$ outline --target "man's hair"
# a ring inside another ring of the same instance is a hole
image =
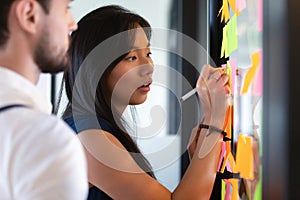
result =
[[[0,0],[0,39],[0,48],[4,46],[9,37],[8,22],[8,18],[9,12],[14,1],[17,1],[15,0]],[[48,14],[50,9],[50,4],[51,0],[37,0],[45,12],[46,13]]]

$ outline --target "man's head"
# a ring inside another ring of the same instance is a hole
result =
[[[19,41],[26,49],[35,64],[41,72],[47,72],[54,73],[62,71],[69,65],[69,60],[66,53],[69,45],[69,33],[77,29],[77,24],[75,23],[70,11],[69,6],[71,0],[0,0],[1,5],[0,10],[0,50],[6,48],[11,41],[15,41],[21,38],[26,41]]]
[[[0,11],[0,48],[4,46],[7,41],[9,36],[8,23],[8,17],[10,9],[15,0],[0,0],[1,4]],[[37,0],[38,4],[39,3],[46,13],[49,13],[50,8],[50,4],[51,0]]]

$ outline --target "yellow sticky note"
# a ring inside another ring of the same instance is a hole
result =
[[[222,179],[221,182],[221,199],[225,199],[225,196],[228,191],[226,189],[227,185],[225,181]]]
[[[230,13],[228,4],[228,0],[223,0],[222,2],[222,6],[220,10],[218,15],[222,14],[221,15],[221,22],[225,21],[226,22],[228,21],[230,17]]]
[[[238,43],[237,26],[237,19],[236,15],[233,15],[227,25],[228,26],[227,31],[228,50],[227,51],[229,57],[229,54],[238,48]]]
[[[254,174],[253,167],[254,169],[253,162],[253,151],[252,146],[253,144],[252,137],[244,134],[240,133],[238,137],[236,155],[236,161],[235,166],[237,171],[240,172],[240,177],[243,178],[251,180],[255,179],[254,178]]]
[[[221,58],[225,56],[225,57],[229,57],[229,56],[232,52],[238,48],[238,41],[237,30],[237,26],[236,15],[233,15],[226,25],[224,26],[223,31],[222,41],[221,52]]]
[[[223,70],[228,76],[229,77],[228,84],[231,89],[232,83],[232,69],[231,65],[229,61],[227,61],[226,66]]]
[[[227,54],[228,54],[227,51],[228,47],[227,34],[227,27],[226,25],[223,29],[223,31],[222,35],[223,33],[222,40],[221,53],[220,58],[224,57],[225,56],[226,58]],[[226,56],[225,55],[226,53]]]

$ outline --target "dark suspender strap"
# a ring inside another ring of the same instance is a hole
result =
[[[0,108],[0,112],[2,112],[9,109],[17,107],[25,107],[25,105],[19,104],[15,104],[6,106]]]

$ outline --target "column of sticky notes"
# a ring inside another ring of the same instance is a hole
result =
[[[221,156],[219,164],[219,172],[222,173],[228,172],[233,175],[222,180],[222,198],[226,200],[230,199],[235,200],[242,198],[242,196],[247,196],[247,199],[260,199],[259,195],[254,196],[259,178],[260,158],[258,150],[258,138],[256,130],[258,126],[250,119],[245,116],[246,124],[253,128],[249,131],[241,132],[245,129],[238,130],[238,135],[233,140],[234,134],[233,135],[234,122],[238,123],[242,115],[246,113],[240,112],[238,116],[234,116],[234,106],[239,104],[234,104],[229,106],[227,113],[224,129],[227,133],[227,135],[223,142]],[[242,76],[239,73],[239,67],[236,63],[237,58],[231,60],[230,57],[233,52],[238,49],[238,43],[239,39],[237,27],[237,20],[244,9],[247,9],[247,4],[246,0],[222,0],[222,6],[219,12],[221,23],[225,24],[222,33],[222,37],[221,58],[227,58],[227,63],[223,65],[230,78],[229,83],[233,94],[240,97],[246,97],[251,100],[248,102],[249,106],[255,104],[252,100],[252,96],[262,96],[262,67],[261,63],[262,59],[262,50],[258,49],[250,54],[251,65],[247,67]],[[255,0],[257,7],[256,7],[258,15],[254,17],[257,19],[257,31],[262,31],[262,0]],[[241,185],[243,185],[244,190],[241,193]],[[240,99],[238,98],[234,98],[235,101]]]

